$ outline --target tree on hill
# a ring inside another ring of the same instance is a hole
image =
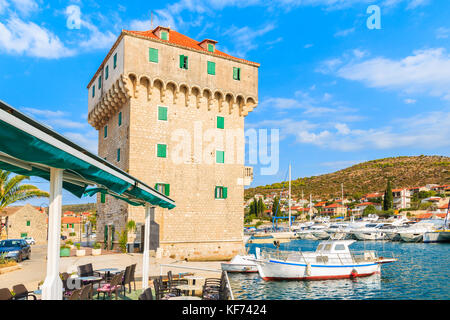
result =
[[[393,207],[393,196],[392,191],[391,184],[390,180],[388,180],[387,185],[384,196],[383,206],[383,210],[386,211],[387,211]]]
[[[279,211],[280,213],[280,210],[279,205],[280,207],[279,198],[277,197],[275,197],[273,202],[272,209],[272,215],[275,216],[276,216]]]
[[[257,208],[258,216],[262,216],[264,215],[265,207],[264,203],[262,199],[263,198],[260,198],[257,203]]]

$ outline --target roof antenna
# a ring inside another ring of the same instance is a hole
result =
[[[151,29],[153,29],[153,13],[151,10]]]

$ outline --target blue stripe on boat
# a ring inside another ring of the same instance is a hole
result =
[[[339,267],[359,267],[372,266],[378,264],[376,263],[371,263],[373,264],[355,265],[311,265],[311,267],[330,267],[334,268]],[[300,264],[284,262],[272,260],[269,260],[269,262],[282,264],[298,266],[306,266],[306,264]]]

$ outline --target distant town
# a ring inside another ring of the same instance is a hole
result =
[[[310,217],[321,216],[329,216],[330,218],[347,217],[351,216],[356,217],[366,216],[370,214],[377,214],[383,216],[397,214],[403,214],[418,219],[426,219],[432,217],[437,217],[444,218],[446,214],[449,203],[450,195],[450,185],[426,184],[428,185],[417,187],[391,189],[392,198],[390,206],[387,209],[384,204],[385,197],[385,193],[381,192],[373,192],[362,195],[356,194],[352,196],[343,196],[338,198],[324,199],[311,195],[311,203],[309,194],[302,197],[291,197],[291,214],[297,220],[304,220]],[[287,216],[289,209],[289,194],[287,190],[274,191],[266,195],[260,194],[256,194],[244,203],[244,207],[246,215],[246,222],[250,222],[254,218],[270,218],[274,216]]]

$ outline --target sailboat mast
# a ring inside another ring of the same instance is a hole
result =
[[[310,197],[309,210],[309,218],[311,219],[309,219],[311,222],[312,210],[312,196],[310,193]]]
[[[291,231],[291,164],[289,164],[289,231]]]

